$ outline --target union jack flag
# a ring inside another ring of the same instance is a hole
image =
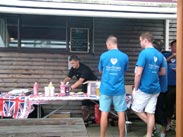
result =
[[[12,96],[6,95],[4,96],[0,96],[0,115],[3,117],[21,118],[25,118],[26,117],[27,101],[27,97],[25,96]]]

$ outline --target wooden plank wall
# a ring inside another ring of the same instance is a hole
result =
[[[117,36],[118,37],[119,49],[126,53],[129,57],[129,69],[126,75],[125,82],[125,84],[133,84],[134,70],[136,60],[140,50],[139,39],[139,35],[143,32],[148,31],[153,33],[155,39],[163,39],[164,41],[164,22],[161,20],[150,20],[130,19],[115,19],[97,18],[95,21],[94,25],[95,29],[95,55],[99,55],[106,50],[105,41],[108,36],[112,34]]]
[[[67,69],[67,56],[63,55],[55,54],[47,54],[27,53],[19,53],[11,52],[9,53],[5,52],[1,52],[0,55],[0,66],[1,64],[0,73],[0,91],[9,91],[16,88],[25,88],[32,89],[34,82],[38,82],[40,86],[40,91],[43,91],[43,87],[48,85],[51,80],[56,88],[60,87],[59,86],[59,82],[67,72],[66,67]]]
[[[52,81],[56,89],[56,92],[59,92],[59,84],[60,82],[68,72],[67,64],[67,60],[70,53],[59,54],[53,53],[26,53],[8,52],[4,52],[0,51],[0,91],[9,91],[16,88],[27,88],[31,89],[35,81],[39,82],[40,87],[40,91],[44,92],[43,91],[44,86],[47,86],[50,81]],[[156,39],[164,39],[164,20],[151,20],[129,19],[125,19],[95,18],[94,21],[94,54],[78,54],[82,62],[88,65],[93,70],[96,75],[100,78],[97,68],[100,54],[106,50],[105,42],[107,37],[112,34],[117,36],[119,41],[119,49],[123,51],[128,54],[130,63],[129,64],[129,70],[126,76],[125,80],[125,84],[133,84],[134,69],[136,60],[140,50],[139,40],[139,36],[141,32],[148,31],[152,32]],[[75,102],[70,104],[70,107],[67,108],[66,111],[71,111],[77,115],[81,114],[80,111],[80,102]],[[55,107],[46,105],[44,107],[46,114]]]

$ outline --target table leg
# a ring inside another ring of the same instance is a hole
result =
[[[38,104],[37,107],[37,118],[41,118],[41,104]]]
[[[68,104],[69,103],[66,103],[64,104],[51,112],[42,118],[46,118],[53,114]]]

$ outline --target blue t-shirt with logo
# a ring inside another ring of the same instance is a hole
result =
[[[124,74],[126,70],[127,72],[128,66],[128,56],[124,53],[117,49],[113,49],[108,51],[107,51],[103,53],[100,57],[100,59],[98,67],[99,71],[103,72],[102,73],[101,83],[100,88],[100,93],[105,95],[112,96],[117,95],[121,95],[126,93],[124,83]]]
[[[163,65],[163,56],[159,51],[154,48],[144,48],[140,53],[138,57],[138,62],[137,60],[136,66],[143,67],[143,70],[140,83],[139,85],[139,89],[143,92],[147,93],[148,94],[154,94],[160,92],[161,88],[160,90],[159,73],[159,71],[161,67],[166,67],[164,66]]]
[[[176,58],[172,58],[172,60],[171,58],[169,62],[167,62],[168,64],[168,85],[171,86],[175,86],[176,84],[176,71],[174,70],[176,67]],[[168,51],[166,52],[164,52],[163,55],[167,58],[172,55],[172,53]]]
[[[163,93],[167,92],[168,82],[168,70],[166,58],[164,56],[163,62],[163,66],[165,66],[166,71],[166,75],[160,76],[159,78],[160,82],[161,92]]]

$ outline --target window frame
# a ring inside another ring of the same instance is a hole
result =
[[[18,43],[17,47],[0,47],[0,50],[4,52],[8,51],[17,52],[26,52],[43,53],[67,53],[65,54],[73,53],[77,53],[88,54],[93,53],[93,38],[94,40],[93,36],[93,18],[90,18],[91,21],[92,19],[92,22],[89,22],[89,24],[88,28],[90,33],[89,32],[89,36],[90,50],[89,48],[88,52],[74,52],[70,51],[70,42],[69,44],[70,38],[70,30],[71,28],[75,28],[75,26],[70,23],[69,20],[69,19],[73,17],[69,17],[66,17],[66,27],[65,25],[66,31],[66,48],[36,48],[28,47],[30,48],[25,47],[21,47],[21,28],[22,30],[21,25],[22,27],[21,17],[22,13],[21,15],[15,14],[5,14],[1,13],[0,16],[2,18],[4,17],[5,19],[8,15],[8,17],[13,17],[17,18],[18,23],[17,30],[17,37]],[[81,28],[86,28],[86,26],[82,27],[81,23]],[[74,18],[78,18],[76,17],[74,17]],[[43,16],[45,15],[40,15]],[[61,17],[63,17],[62,15]]]

